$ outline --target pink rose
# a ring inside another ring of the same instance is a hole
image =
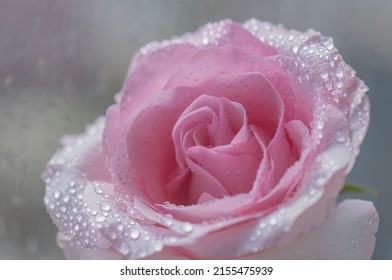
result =
[[[330,39],[312,30],[302,33],[252,19],[241,25],[228,20],[206,25],[196,32],[172,40],[146,45],[133,59],[122,89],[104,117],[100,118],[80,136],[63,138],[64,147],[57,152],[48,164],[43,176],[47,186],[45,200],[50,215],[60,232],[58,240],[68,258],[191,258],[285,258],[366,259],[372,256],[378,223],[377,213],[371,202],[349,199],[337,205],[337,197],[354,162],[367,129],[369,118],[369,102],[365,94],[367,87],[344,62]]]

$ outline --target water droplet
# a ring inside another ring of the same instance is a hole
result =
[[[63,198],[63,201],[66,203],[69,201],[70,197],[69,195],[65,195]]]
[[[297,54],[299,49],[298,46],[294,45],[291,47],[291,50],[296,54]]]
[[[335,72],[335,76],[339,78],[343,78],[343,70],[341,69],[337,69]]]
[[[316,195],[317,191],[316,189],[312,188],[311,188],[308,192],[309,197],[312,197]]]
[[[91,214],[94,215],[95,215],[99,212],[95,209],[93,209],[92,211],[91,209]]]
[[[121,230],[122,232],[124,228],[123,224],[117,224],[116,226],[117,230],[121,232]]]
[[[60,192],[57,190],[55,190],[53,195],[55,199],[58,199],[60,196]]]
[[[171,227],[173,225],[173,221],[169,218],[167,218],[165,217],[163,221],[166,226]]]
[[[269,221],[269,224],[273,226],[275,226],[277,223],[277,219],[275,217],[271,217]]]
[[[154,244],[154,248],[156,252],[158,252],[162,251],[163,247],[163,244],[159,241],[158,241]]]
[[[95,217],[95,221],[99,223],[101,223],[105,221],[106,221],[106,217],[102,215],[98,215]]]
[[[321,176],[317,178],[316,181],[317,185],[321,186],[325,184],[327,180],[324,176]]]
[[[109,204],[107,203],[102,203],[100,208],[104,211],[109,211],[111,208]]]
[[[75,231],[78,231],[80,229],[80,225],[79,224],[75,224],[74,227]]]
[[[121,254],[125,255],[129,254],[129,247],[126,245],[124,244],[120,246],[119,251]]]
[[[130,232],[130,236],[131,238],[136,240],[137,239],[140,237],[140,232],[136,229],[132,229]]]
[[[333,48],[333,44],[330,42],[329,42],[326,47],[327,50],[332,50]]]
[[[182,230],[187,233],[188,233],[192,232],[193,228],[193,226],[189,223],[186,222],[182,224]]]
[[[103,192],[102,188],[98,185],[97,186],[96,185],[94,189],[97,194],[102,194]]]
[[[317,127],[320,131],[324,126],[323,122],[319,121],[318,123],[317,121]]]
[[[176,205],[171,203],[167,201],[166,200],[163,204],[164,207],[168,208],[172,208],[176,206]]]
[[[176,244],[178,240],[177,237],[171,237],[168,239],[168,243],[172,245]]]
[[[264,222],[263,222],[259,224],[259,226],[262,230],[263,229],[267,227],[267,224]]]
[[[327,80],[329,75],[328,72],[322,72],[321,71],[320,76],[323,80]]]

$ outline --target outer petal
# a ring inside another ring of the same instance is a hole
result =
[[[118,252],[112,248],[101,250],[86,249],[76,246],[69,242],[69,241],[60,231],[57,235],[57,242],[58,246],[62,249],[64,254],[67,259],[84,260],[108,260],[110,259],[115,260],[120,260],[124,257]]]
[[[349,164],[346,169],[346,174],[350,171],[359,152],[359,147],[363,140],[367,130],[369,122],[369,113],[370,107],[368,98],[365,94],[368,89],[364,82],[355,76],[355,71],[348,65],[344,62],[342,57],[334,46],[332,38],[322,36],[321,34],[311,29],[304,33],[293,30],[287,30],[281,25],[274,26],[267,22],[262,22],[255,19],[250,19],[242,25],[263,42],[276,47],[281,55],[294,58],[294,68],[286,62],[282,62],[282,66],[292,77],[296,77],[296,81],[301,85],[301,90],[307,92],[320,91],[325,102],[335,106],[347,116],[350,121],[349,128],[350,134],[348,138],[342,139],[342,141],[347,141],[348,145],[352,145],[353,150]]]
[[[117,101],[115,105],[110,106],[107,112],[105,130],[104,149],[108,159],[112,158],[115,154],[117,150],[122,127],[131,113],[141,106],[141,104],[158,91],[161,90],[167,79],[183,64],[187,62],[197,50],[198,48],[189,44],[176,44],[169,46],[164,46],[146,56],[139,57],[139,59],[135,59],[130,67],[122,89],[120,93],[117,97]]]
[[[334,212],[325,221],[322,225],[312,231],[298,237],[297,239],[285,246],[274,248],[268,251],[251,256],[250,259],[370,259],[374,250],[375,242],[375,233],[377,232],[379,219],[377,212],[373,204],[369,201],[355,200],[345,200],[339,204]]]

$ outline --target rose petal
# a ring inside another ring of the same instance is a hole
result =
[[[274,26],[267,22],[262,22],[255,19],[250,19],[242,25],[264,43],[267,37],[271,43],[279,49],[279,53],[289,57],[295,57],[294,63],[282,62],[281,65],[290,76],[296,77],[300,83],[299,92],[306,92],[311,94],[315,97],[320,95],[314,92],[316,89],[321,90],[323,97],[327,103],[334,105],[348,117],[350,121],[350,141],[353,148],[353,151],[347,173],[350,171],[359,152],[359,147],[363,140],[369,124],[369,111],[370,107],[368,98],[365,94],[368,89],[364,82],[355,76],[355,71],[348,65],[344,61],[338,50],[334,47],[332,38],[322,36],[313,30],[309,30],[303,33],[293,30],[288,30],[281,26]],[[280,91],[278,86],[274,84],[276,88]],[[314,108],[319,108],[322,106],[317,106]]]
[[[61,233],[57,233],[57,244],[62,250],[66,258],[72,260],[120,260],[124,259],[124,256],[114,249],[110,248],[102,250],[96,249],[87,249],[76,246],[70,243],[68,239]]]
[[[231,196],[240,193],[246,193],[251,189],[256,176],[256,172],[260,162],[252,156],[244,155],[233,156],[222,153],[215,152],[204,147],[197,146],[188,149],[189,156],[194,160],[205,170],[211,174],[219,181],[226,191],[219,196],[214,196],[217,197],[222,198],[225,193]],[[196,190],[201,187],[199,185],[191,186],[191,190],[193,186]],[[237,165],[241,161],[241,166]]]
[[[190,44],[183,43],[172,45],[167,47],[163,46],[158,50],[152,52],[147,56],[143,56],[135,59],[130,67],[122,89],[118,98],[118,102],[110,107],[107,112],[107,117],[105,126],[104,143],[105,154],[109,159],[113,158],[117,150],[122,127],[130,114],[151,96],[161,89],[168,78],[183,64],[189,60],[198,48]]]
[[[175,156],[173,142],[171,136],[171,132],[175,123],[180,115],[189,104],[200,94],[198,90],[190,88],[176,88],[176,89],[159,92],[149,99],[145,107],[142,107],[131,116],[123,129],[123,134],[121,138],[120,147],[114,159],[111,163],[113,172],[112,176],[117,183],[118,188],[127,193],[131,193],[139,195],[145,199],[155,202],[164,203],[168,198],[164,187],[175,167]]]
[[[175,44],[168,47],[164,47],[161,49],[153,52],[148,55],[141,58],[132,64],[130,68],[121,92],[122,92],[120,103],[120,113],[122,124],[136,108],[140,107],[141,104],[151,96],[162,89],[167,80],[180,66],[189,61],[198,48],[189,44]],[[149,79],[145,79],[146,75]]]
[[[375,242],[375,234],[377,231],[379,219],[377,212],[372,203],[368,201],[354,200],[345,200],[339,204],[334,212],[317,228],[299,237],[288,245],[271,249],[268,251],[257,254],[250,257],[252,259],[350,259],[370,259],[374,250]]]

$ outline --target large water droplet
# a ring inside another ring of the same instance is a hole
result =
[[[111,208],[109,204],[107,203],[102,203],[100,208],[104,211],[109,211]]]
[[[103,192],[102,188],[98,185],[97,186],[96,185],[94,189],[97,194],[102,194]]]
[[[339,78],[342,78],[344,74],[342,70],[343,69],[337,69],[335,72],[335,76]]]
[[[154,247],[155,251],[159,252],[162,251],[163,247],[163,244],[159,241],[157,241],[154,245]]]
[[[173,225],[173,221],[169,218],[167,218],[165,217],[163,221],[166,226],[171,227]]]
[[[105,221],[106,221],[106,217],[100,214],[96,216],[95,219],[96,222],[101,223]]]
[[[193,226],[189,223],[186,222],[182,224],[182,230],[187,233],[188,233],[192,232],[193,228]]]
[[[116,227],[116,229],[119,231],[123,231],[124,227],[123,224],[119,223],[121,224],[117,224]]]
[[[329,76],[328,72],[322,72],[321,71],[320,76],[323,80],[328,80],[328,76]]]
[[[125,255],[129,254],[129,247],[126,245],[124,244],[120,246],[119,251],[121,254]]]
[[[60,197],[60,192],[57,190],[55,190],[53,194],[54,198],[57,199]]]
[[[178,240],[177,237],[173,237],[175,236],[171,237],[168,239],[168,243],[172,245],[176,244]]]
[[[271,217],[269,221],[269,224],[273,226],[275,226],[277,223],[278,222],[276,218],[275,217]]]
[[[139,230],[135,229],[132,229],[130,232],[130,236],[131,238],[136,240],[137,239],[140,237],[140,233]]]

